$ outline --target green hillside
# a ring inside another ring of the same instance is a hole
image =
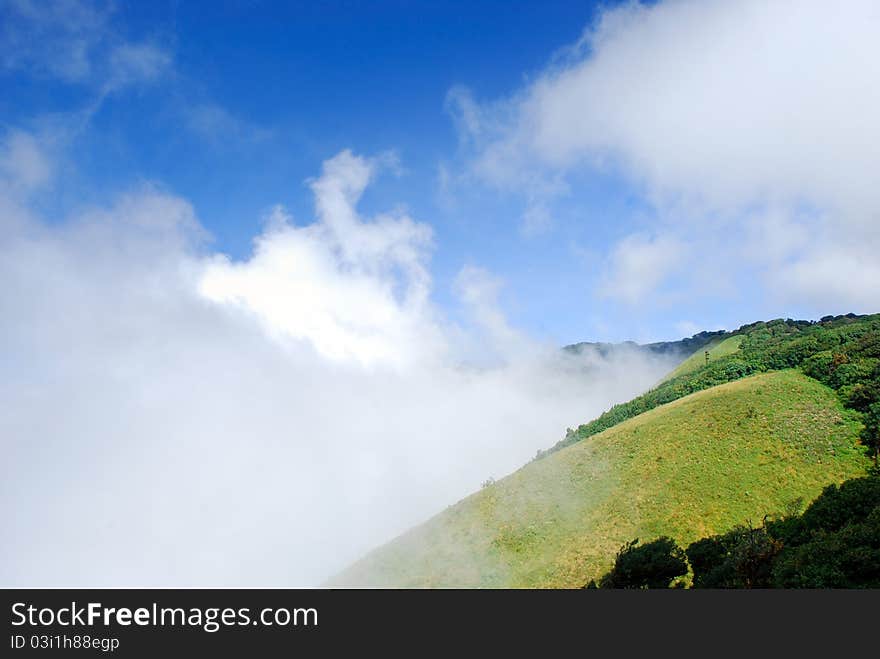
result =
[[[683,545],[708,535],[725,532],[748,519],[759,521],[766,513],[783,513],[796,502],[815,499],[825,485],[863,474],[870,463],[858,441],[861,425],[855,412],[844,409],[833,390],[793,369],[755,375],[695,393],[646,412],[530,463],[515,473],[479,491],[387,545],[376,550],[332,580],[334,585],[391,586],[577,587],[609,570],[619,546],[635,537],[652,538],[666,534]]]
[[[572,587],[604,575],[601,584],[634,583],[625,566],[649,566],[652,555],[686,545],[695,583],[741,584],[767,583],[735,566],[762,542],[768,549],[759,562],[774,571],[773,584],[880,584],[880,576],[862,572],[860,563],[810,565],[809,557],[822,554],[843,562],[841,556],[880,552],[880,507],[872,514],[873,483],[852,482],[846,491],[867,491],[858,507],[864,514],[844,529],[837,523],[847,515],[846,506],[816,522],[816,513],[806,510],[803,524],[792,517],[796,508],[810,502],[828,485],[861,476],[880,455],[880,316],[847,315],[812,321],[782,319],[745,325],[730,333],[701,333],[699,350],[655,388],[577,427],[519,471],[471,496],[362,559],[331,582],[342,585],[407,586],[477,586]],[[819,511],[847,497],[826,492],[827,502],[813,502]],[[769,515],[776,518],[772,527],[751,528]],[[634,537],[649,540],[648,545],[633,545]],[[673,564],[683,564],[670,553]]]
[[[700,363],[699,351],[685,368],[679,369],[653,389],[625,403],[615,405],[597,418],[566,432],[565,437],[552,447],[537,454],[539,458],[591,437],[628,419],[684,396],[757,373],[799,367],[813,377],[835,389],[846,406],[866,415],[866,419],[877,417],[869,426],[867,443],[876,450],[880,447],[880,358],[880,315],[857,316],[849,314],[845,316],[825,317],[819,321],[780,319],[741,326],[725,341],[718,344],[709,361]],[[878,408],[873,414],[869,410],[873,404]]]
[[[708,351],[710,361],[736,353],[739,349],[743,339],[742,335],[736,335],[727,337],[720,337],[713,340],[708,344],[700,349],[698,349],[685,360],[664,379],[664,381],[695,372],[706,363],[705,354]]]

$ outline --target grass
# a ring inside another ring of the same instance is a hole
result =
[[[674,370],[665,377],[663,381],[669,380],[675,377],[696,371],[700,367],[706,363],[705,352],[708,351],[710,361],[737,352],[743,339],[742,335],[737,335],[724,338],[719,338],[712,341],[704,347],[696,351],[684,361]]]
[[[638,536],[646,541],[667,534],[683,545],[707,535],[724,532],[749,519],[758,524],[764,514],[777,514],[816,497],[824,487],[864,473],[869,463],[857,441],[859,423],[841,407],[832,390],[794,370],[765,373],[701,391],[645,413],[530,464],[465,499],[416,528],[370,554],[331,581],[333,585],[419,587],[578,587],[607,571],[620,545]],[[721,342],[715,349],[731,350]]]

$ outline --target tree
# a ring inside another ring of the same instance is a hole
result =
[[[668,588],[672,580],[687,573],[688,567],[684,551],[669,537],[664,536],[640,547],[638,538],[626,544],[618,551],[613,569],[600,580],[599,587],[608,588],[641,589],[646,588]]]
[[[733,536],[728,534],[709,537],[698,540],[688,546],[686,550],[687,557],[693,571],[693,588],[735,588],[739,586],[734,566],[730,558],[733,540]]]
[[[864,518],[849,522],[836,531],[815,533],[809,541],[782,553],[772,572],[772,586],[781,588],[880,588],[880,505]]]
[[[750,523],[740,529],[739,540],[733,549],[731,558],[738,577],[745,588],[765,588],[770,587],[770,579],[775,559],[780,552],[783,546],[781,542],[770,537],[767,531],[765,518],[765,524],[757,528],[753,528]]]
[[[755,529],[751,525],[739,526],[727,533],[698,540],[687,547],[686,554],[694,573],[693,588],[760,588],[769,587],[772,568],[775,560],[782,548],[782,543],[768,533],[766,523]]]
[[[865,426],[860,435],[862,440],[869,448],[873,455],[875,468],[878,468],[878,455],[880,455],[880,402],[874,402],[869,406],[864,418],[864,422]]]

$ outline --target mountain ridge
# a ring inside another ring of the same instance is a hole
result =
[[[877,450],[878,421],[870,416],[871,405],[880,406],[880,315],[862,316],[851,314],[810,321],[779,319],[748,324],[733,332],[713,333],[707,341],[737,339],[707,364],[696,358],[693,367],[567,434],[565,440],[509,476],[492,483],[370,553],[332,579],[330,584],[351,586],[576,587],[608,570],[617,548],[636,537],[670,536],[677,542],[691,542],[702,536],[725,533],[750,519],[782,514],[797,502],[813,499],[826,486],[865,474],[871,465],[866,449]],[[696,353],[709,344],[696,342]]]
[[[617,351],[621,349],[633,349],[654,355],[676,357],[680,356],[684,357],[693,353],[716,339],[731,334],[726,330],[700,332],[692,336],[673,341],[663,341],[641,344],[634,341],[610,342],[592,342],[588,341],[567,345],[562,348],[566,352],[577,354],[588,348],[595,349],[602,357],[610,357]]]

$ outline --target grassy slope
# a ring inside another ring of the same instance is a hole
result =
[[[705,358],[705,350],[709,351],[710,360],[716,359],[734,353],[738,350],[743,339],[741,335],[737,335],[726,338],[715,339],[706,346],[696,351],[667,376],[663,381],[665,381],[681,375],[693,372],[706,363]]]
[[[462,501],[366,557],[332,580],[335,585],[576,587],[608,570],[620,545],[636,536],[647,540],[666,533],[683,545],[711,533],[723,532],[749,518],[757,524],[765,513],[781,513],[793,499],[812,500],[826,484],[862,474],[868,463],[857,443],[858,424],[850,419],[830,389],[794,370],[759,375],[702,391],[657,408],[535,462]]]

